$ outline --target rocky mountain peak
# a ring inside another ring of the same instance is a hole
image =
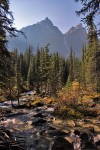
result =
[[[83,28],[82,23],[80,23],[75,27],[78,28]]]
[[[70,28],[70,30],[64,34],[60,31],[58,27],[54,26],[51,20],[47,17],[45,19],[35,24],[31,25],[28,26],[21,29],[25,34],[27,38],[27,40],[21,36],[20,36],[17,38],[10,38],[9,36],[8,42],[9,40],[8,46],[10,50],[12,50],[16,48],[20,50],[21,51],[25,51],[25,49],[31,45],[33,48],[35,54],[38,46],[41,47],[43,47],[49,43],[50,43],[49,50],[50,48],[50,52],[54,52],[58,51],[61,55],[65,57],[69,55],[69,52],[71,45],[76,54],[76,56],[81,56],[81,51],[83,43],[86,44],[87,44],[87,34],[85,28],[84,29],[81,23],[79,24],[75,27]]]
[[[53,26],[53,24],[51,20],[47,17],[45,19],[40,22],[39,23],[39,24],[46,25]]]
[[[84,29],[81,23],[79,23],[76,27],[72,27],[64,34],[70,34],[78,30],[83,29]]]

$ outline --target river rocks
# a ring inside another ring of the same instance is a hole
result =
[[[64,137],[65,139],[69,141],[69,143],[73,144],[73,142],[72,138],[68,136],[69,137]]]
[[[67,122],[67,126],[68,125],[72,127],[75,127],[75,122],[72,120],[68,120]]]
[[[10,132],[11,131],[3,127],[2,129],[0,126],[0,150],[9,150],[13,149],[14,150],[18,150],[19,148],[25,150],[26,150],[26,147],[25,140],[16,139],[16,137],[12,134],[14,133]]]
[[[67,129],[63,129],[61,130],[67,134],[69,134],[70,131]]]
[[[41,112],[36,114],[32,117],[39,117],[43,118],[44,116]]]
[[[99,150],[100,148],[100,134],[99,136],[100,128],[100,124],[99,117],[97,118],[89,117],[85,117],[81,119],[77,119],[67,118],[66,116],[66,120],[59,118],[53,114],[54,110],[54,108],[50,106],[51,107],[46,107],[48,106],[44,104],[44,105],[38,108],[37,104],[33,106],[35,107],[30,107],[30,109],[25,108],[25,106],[22,110],[21,108],[17,109],[15,108],[10,111],[7,112],[6,109],[1,119],[0,123],[2,126],[2,124],[8,128],[12,128],[14,130],[11,132],[15,132],[19,134],[17,135],[25,136],[27,145],[27,150],[74,150],[92,150],[94,147],[94,150],[98,149]],[[38,102],[42,102],[40,99]]]
[[[93,140],[98,149],[100,149],[100,134],[97,134],[97,135],[93,137]]]
[[[52,119],[53,124],[57,125],[61,125],[63,122],[64,121],[59,119],[53,118],[53,121]]]
[[[86,141],[86,142],[81,144],[82,150],[98,150],[96,146],[91,142],[90,141]]]
[[[45,104],[43,102],[37,101],[33,101],[35,102],[31,102],[30,105],[32,107],[41,107]]]
[[[50,136],[67,136],[67,133],[64,132],[56,129],[57,130],[47,130],[45,133]]]
[[[88,141],[89,138],[87,132],[86,134],[85,132],[81,134],[80,137],[81,141],[84,142]]]
[[[35,148],[37,148],[34,150],[48,150],[49,146],[49,142],[50,143],[48,139],[44,139],[43,137],[41,138],[39,138],[36,142]]]
[[[5,117],[16,117],[24,114],[26,113],[20,112],[15,112],[17,113],[13,113],[5,114]]]
[[[26,124],[31,125],[32,125],[32,121],[27,121]]]
[[[38,117],[36,118],[32,121],[32,125],[42,125],[46,123],[47,123],[47,121],[41,118]]]
[[[12,113],[12,110],[9,108],[0,108],[0,114],[3,115],[7,114]]]
[[[100,140],[95,143],[98,149],[100,149]]]
[[[3,121],[1,121],[1,125],[2,124],[6,126],[8,126],[10,124],[16,124],[14,125],[19,124],[23,124],[23,122],[16,118],[12,119],[7,119]]]
[[[93,100],[95,103],[100,103],[100,96],[96,96],[98,97],[94,97]]]
[[[62,137],[55,137],[51,143],[49,149],[50,150],[68,150],[66,149],[70,150],[74,150],[73,145],[67,140]]]
[[[75,123],[77,127],[82,127],[84,124],[83,120],[77,120]]]
[[[75,121],[76,127],[81,127],[83,129],[87,130],[91,132],[100,132],[100,121],[95,119],[90,119],[92,120],[88,119],[83,120],[85,119],[81,120],[76,122]]]
[[[74,134],[80,136],[80,131],[76,130],[75,129]]]
[[[99,150],[99,149],[100,144],[99,146],[100,142],[99,144],[100,137],[99,133],[97,136],[93,136],[92,132],[90,135],[90,133],[82,132],[81,130],[81,132],[77,130],[72,130],[70,136],[70,140],[72,144],[73,142],[74,150],[82,150],[80,149],[85,150]],[[67,139],[68,141],[68,136]]]
[[[98,135],[94,136],[94,143],[98,142],[99,140],[100,142],[100,134],[96,134]]]
[[[100,126],[98,126],[94,125],[94,131],[96,132],[100,132]]]

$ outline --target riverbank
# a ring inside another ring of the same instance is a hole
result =
[[[82,149],[88,149],[86,150],[93,149],[99,149],[100,147],[100,120],[99,115],[96,117],[86,117],[77,119],[73,118],[68,118],[64,119],[54,114],[55,108],[52,103],[50,104],[43,103],[44,101],[45,100],[36,102],[38,103],[33,103],[33,107],[31,104],[29,107],[29,103],[33,96],[28,95],[26,96],[21,96],[20,99],[21,106],[23,106],[23,108],[19,107],[17,107],[17,101],[14,101],[13,103],[15,107],[13,109],[10,101],[8,101],[0,103],[1,114],[1,118],[0,125],[11,131],[12,134],[17,137],[24,137],[27,148],[27,150],[55,150],[59,149],[59,148],[63,150],[67,148],[70,150],[73,149],[79,150]]]

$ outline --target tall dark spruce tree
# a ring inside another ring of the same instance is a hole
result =
[[[7,81],[10,76],[11,76],[12,72],[10,65],[10,53],[8,52],[7,45],[7,35],[9,34],[13,36],[17,35],[16,34],[16,32],[18,32],[13,26],[13,19],[14,21],[12,13],[10,10],[9,5],[9,0],[0,0],[0,87],[4,87],[5,86]]]
[[[68,82],[73,82],[74,80],[74,59],[73,50],[71,46],[70,50],[70,54],[68,59],[67,60],[69,71]]]
[[[95,17],[100,15],[100,0],[89,0],[91,1],[85,0],[74,0],[77,2],[81,2],[83,7],[78,11],[76,11],[77,15],[84,15],[84,18],[82,18],[82,21],[87,24],[88,28],[88,44],[87,49],[83,56],[84,58],[82,60],[82,70],[86,72],[84,77],[84,81],[88,89],[90,87],[92,91],[99,92],[100,92],[100,41],[98,39],[98,34],[100,34],[100,30],[95,28],[97,27],[94,24],[94,19]],[[100,25],[100,22],[97,23]]]
[[[100,73],[100,43],[98,39],[97,34],[96,27],[94,26],[95,27],[90,28],[92,27],[89,28],[88,35],[88,45],[86,53],[86,57],[85,61],[86,65],[86,83],[88,87],[88,85],[90,86],[92,91],[99,92],[100,92],[100,75],[99,77]]]

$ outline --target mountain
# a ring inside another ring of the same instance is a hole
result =
[[[75,52],[76,56],[80,56],[81,55],[81,51],[83,43],[87,45],[87,33],[85,29],[86,28],[83,28],[81,23],[75,27],[70,28],[69,31],[66,32],[64,36],[65,36],[65,42],[67,43],[68,49],[72,46],[72,47]]]
[[[22,35],[19,36],[15,38],[16,37],[9,37],[8,40],[8,47],[11,51],[12,50],[16,48],[20,50],[21,51],[25,51],[26,48],[30,46],[34,47],[33,48],[33,52],[36,53],[37,47],[44,47],[48,44],[50,44],[49,48],[50,50],[50,52],[54,52],[58,51],[59,53],[65,57],[68,56],[70,47],[72,46],[74,51],[74,48],[77,55],[78,56],[80,56],[81,53],[80,50],[82,48],[82,44],[83,42],[86,43],[86,35],[87,35],[86,31],[82,26],[81,24],[77,25],[76,27],[72,27],[69,31],[64,34],[57,28],[59,27],[54,26],[52,22],[49,18],[46,17],[44,21],[43,19],[42,21],[32,25],[22,28],[21,31],[23,31],[26,37],[26,38]],[[76,38],[77,36],[77,40]]]

